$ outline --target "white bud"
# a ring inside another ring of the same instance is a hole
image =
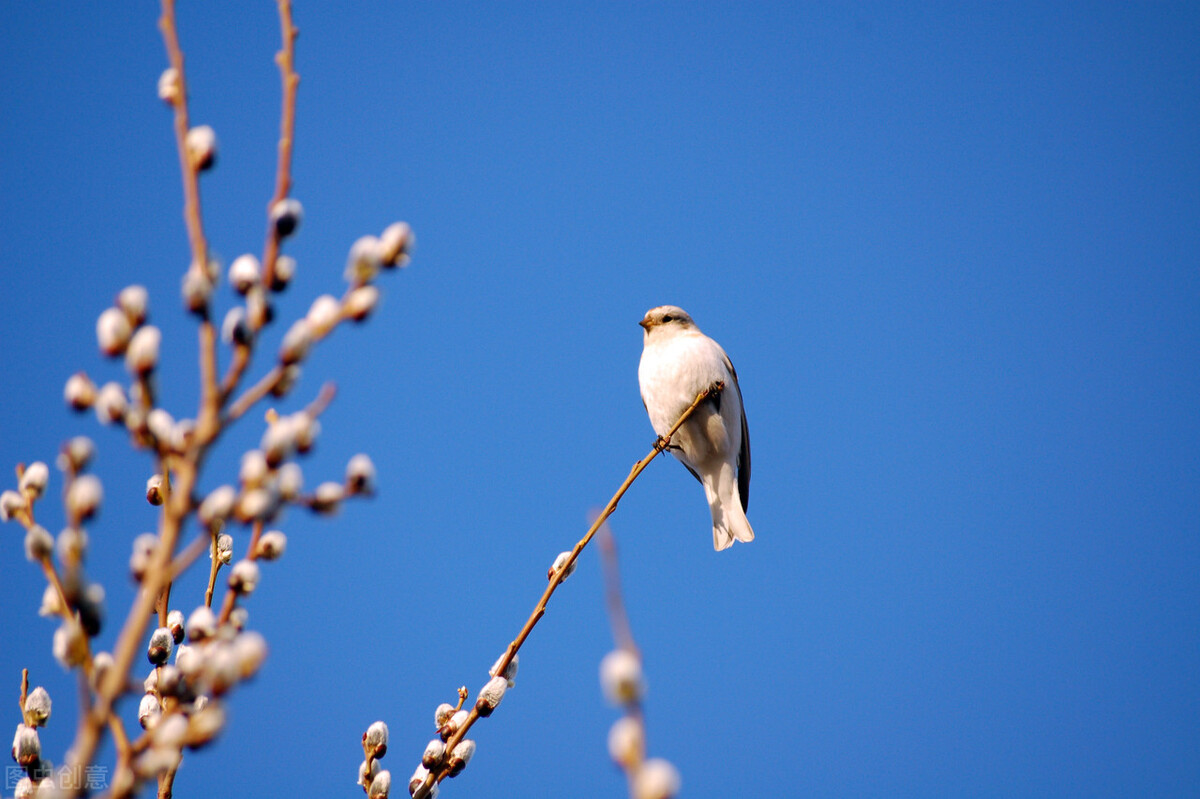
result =
[[[382,721],[376,721],[369,726],[367,731],[364,735],[363,740],[364,748],[372,757],[379,758],[383,757],[387,753],[388,737],[388,726]]]
[[[189,157],[194,168],[200,172],[211,167],[215,161],[217,153],[217,139],[214,131],[209,125],[202,125],[193,128],[186,133],[185,144]]]
[[[372,285],[365,285],[353,289],[346,297],[343,308],[344,314],[349,318],[357,322],[362,321],[367,318],[377,305],[380,298],[379,289]]]
[[[409,787],[410,796],[415,794],[416,790],[421,786],[429,775],[429,769],[422,765],[418,765],[411,777],[410,776]],[[434,781],[434,789],[438,784]],[[431,792],[430,796],[435,795]]]
[[[133,330],[127,317],[119,308],[111,307],[103,311],[97,319],[96,330],[97,340],[100,350],[107,356],[114,357],[124,352],[130,342]]]
[[[22,768],[34,765],[41,757],[41,747],[36,727],[30,727],[23,724],[18,724],[12,747],[12,757]]]
[[[177,609],[169,611],[167,621],[167,627],[171,634],[172,640],[174,644],[179,644],[183,642],[185,633],[185,620],[182,611]]]
[[[278,470],[277,477],[277,486],[281,499],[285,501],[293,500],[303,489],[303,475],[301,467],[292,461],[281,465]]]
[[[276,259],[272,276],[272,282],[270,288],[274,291],[281,291],[288,285],[295,274],[297,264],[293,257],[285,255],[280,255]]]
[[[635,778],[632,792],[634,799],[670,799],[679,793],[681,786],[680,775],[674,766],[666,760],[659,758],[655,758],[644,762]]]
[[[187,637],[190,642],[195,643],[210,639],[216,632],[217,620],[212,610],[208,606],[202,605],[195,609],[189,617],[186,626]],[[179,664],[177,656],[177,663],[182,670],[183,666]]]
[[[61,530],[56,540],[56,550],[61,561],[70,563],[80,561],[86,553],[88,544],[88,537],[86,531],[76,527],[68,527]]]
[[[73,480],[67,492],[66,503],[69,512],[73,518],[87,519],[95,513],[103,499],[103,492],[100,480],[94,475],[86,474],[80,476]]]
[[[235,306],[228,311],[223,321],[221,329],[221,336],[223,341],[228,344],[234,344],[240,346],[248,345],[252,341],[253,335],[247,321],[245,309],[240,306]]]
[[[515,683],[515,677],[518,671],[519,665],[519,653],[515,653],[512,659],[506,667],[503,675],[507,682],[509,688],[513,687]],[[500,664],[504,658],[503,654],[493,665],[489,671],[489,675],[497,677]]]
[[[215,525],[226,520],[232,512],[237,496],[237,492],[232,486],[222,485],[207,495],[198,508],[197,515],[200,522],[207,527],[211,528]]]
[[[296,364],[290,364],[285,367],[275,384],[271,387],[270,392],[272,396],[279,398],[286,396],[300,379],[301,373],[300,367]]]
[[[64,388],[64,399],[73,409],[81,411],[91,407],[94,403],[96,398],[96,387],[89,377],[84,372],[78,372],[70,377],[67,381]]]
[[[8,521],[20,512],[24,511],[28,504],[25,498],[18,492],[11,490],[7,490],[0,494],[0,521]]]
[[[158,544],[158,537],[153,533],[146,532],[141,534],[135,538],[129,563],[130,572],[134,579],[140,582],[144,577]]]
[[[36,788],[30,777],[26,776],[20,779],[16,784],[15,788],[14,799],[35,799]]]
[[[502,676],[494,676],[479,691],[475,705],[476,712],[482,717],[489,717],[502,700],[508,686],[508,681]]]
[[[324,294],[315,299],[306,315],[306,319],[313,334],[316,338],[324,337],[334,328],[340,319],[341,309],[338,300],[329,294]]]
[[[91,460],[94,455],[95,449],[93,442],[85,436],[76,436],[63,445],[56,463],[60,471],[67,472],[77,472],[83,469]]]
[[[126,353],[126,368],[132,375],[144,375],[154,370],[158,363],[161,340],[161,331],[156,327],[148,325],[139,328],[130,341]]]
[[[448,703],[440,703],[435,710],[435,726],[440,729],[448,723],[456,711],[455,707]]]
[[[190,682],[195,682],[201,675],[206,665],[204,655],[199,646],[182,644],[175,648],[175,666],[184,678]]]
[[[88,650],[87,640],[83,630],[77,621],[70,619],[63,622],[54,634],[52,647],[54,656],[64,668],[69,670],[83,663],[86,658]]]
[[[241,679],[247,679],[256,674],[267,656],[267,644],[262,635],[253,631],[240,633],[236,636],[232,644],[232,651],[238,670]]]
[[[299,226],[303,217],[303,209],[301,204],[298,200],[289,197],[275,203],[270,210],[270,220],[275,229],[277,236],[281,239],[292,235]]]
[[[201,313],[206,310],[214,287],[214,279],[202,269],[191,268],[185,273],[182,283],[181,293],[186,307],[194,313]]]
[[[636,702],[642,698],[645,688],[640,660],[636,655],[626,649],[617,649],[605,655],[600,664],[600,679],[603,693],[611,704],[620,705]]]
[[[97,417],[102,424],[109,424],[123,419],[127,408],[127,399],[123,388],[115,382],[108,382],[100,389],[94,404]]]
[[[285,535],[282,531],[276,530],[272,530],[263,534],[258,541],[256,556],[261,559],[271,561],[278,559],[285,552],[287,540]]]
[[[188,720],[187,735],[187,743],[189,747],[198,747],[213,740],[223,727],[225,723],[225,712],[219,702],[207,703],[192,714]]]
[[[261,450],[248,450],[242,455],[239,473],[239,479],[244,488],[253,488],[261,485],[268,476],[269,468],[266,458]]]
[[[174,642],[170,629],[166,627],[157,627],[151,635],[147,653],[149,661],[155,666],[160,666],[167,662],[172,651]]]
[[[32,562],[41,562],[49,558],[53,551],[54,545],[54,539],[46,529],[40,525],[35,524],[28,528],[25,539],[25,550],[27,559]]]
[[[641,762],[644,756],[644,730],[642,724],[630,716],[626,716],[617,720],[610,729],[607,741],[609,754],[616,764],[628,769]]]
[[[369,799],[385,799],[389,795],[391,784],[391,775],[389,771],[385,769],[378,772],[372,780],[368,792]]]
[[[320,422],[311,415],[305,412],[299,412],[288,417],[294,432],[296,450],[302,453],[308,452],[315,443],[315,439],[319,434],[321,429]]]
[[[368,766],[368,761],[365,760],[360,763],[357,784],[361,786],[365,789],[369,787],[370,783],[374,776],[378,774],[380,770],[379,761],[372,758]]]
[[[404,222],[396,222],[386,228],[380,236],[380,248],[382,261],[385,266],[403,266],[408,263],[410,254],[415,246],[416,239],[409,225]]]
[[[19,485],[21,492],[33,498],[40,497],[47,485],[49,476],[48,466],[44,462],[36,461],[26,467],[20,478]]]
[[[138,285],[129,285],[118,294],[116,306],[124,313],[131,324],[136,327],[146,320],[148,305],[148,293],[145,287]]]
[[[449,756],[448,771],[449,776],[454,777],[463,770],[475,753],[476,745],[474,741],[469,739],[464,739],[455,745],[451,751]]]
[[[149,503],[154,506],[161,506],[165,500],[162,492],[163,482],[163,478],[161,474],[156,474],[148,478],[146,485],[146,498]]]
[[[246,294],[250,289],[259,284],[261,277],[261,266],[257,257],[251,254],[244,254],[234,259],[229,268],[228,277],[231,286],[240,294]]]
[[[239,606],[232,609],[229,614],[228,623],[235,631],[240,632],[245,629],[248,619],[248,610],[243,606]]]
[[[295,321],[283,338],[279,354],[280,361],[286,365],[296,363],[303,360],[307,355],[313,343],[313,332],[310,323],[305,319]]]
[[[266,429],[260,441],[260,447],[268,464],[272,466],[278,465],[291,455],[295,448],[295,427],[290,417],[283,417],[270,423]]]
[[[446,751],[445,743],[438,737],[429,741],[422,756],[422,763],[426,768],[433,769],[440,767],[444,759]]]
[[[374,493],[376,472],[373,462],[368,455],[360,453],[353,456],[347,464],[345,481],[347,490],[353,494],[369,494]]]
[[[172,749],[179,749],[183,744],[187,730],[187,720],[181,713],[172,713],[161,720],[156,726],[153,733],[153,739],[156,746]]]
[[[183,419],[176,422],[170,430],[169,439],[169,445],[172,450],[176,452],[184,452],[190,443],[195,432],[196,424],[194,420],[190,419]]]
[[[146,427],[159,443],[165,445],[170,443],[172,436],[172,431],[175,421],[169,412],[161,408],[155,408],[148,413],[146,419]]]
[[[361,237],[353,243],[349,251],[345,273],[345,279],[353,285],[361,285],[367,283],[377,275],[382,265],[382,253],[379,239],[374,236],[367,235]]]
[[[331,514],[336,512],[344,496],[343,487],[337,483],[331,482],[324,482],[317,487],[312,500],[312,507],[315,512]]]
[[[52,703],[49,695],[45,688],[38,686],[31,691],[26,697],[23,710],[26,718],[33,726],[44,726],[51,714]]]
[[[468,711],[464,710],[458,710],[451,714],[449,719],[441,728],[439,732],[443,740],[449,740],[465,723],[469,715]]]
[[[67,610],[62,604],[57,589],[52,585],[48,585],[44,590],[41,605],[38,611],[38,615],[44,617],[59,616],[64,614]]]
[[[220,534],[217,538],[216,546],[217,552],[217,559],[223,565],[227,565],[232,562],[232,558],[233,538],[228,534]]]
[[[275,515],[279,506],[279,498],[276,491],[265,488],[256,488],[245,492],[240,496],[235,507],[235,515],[240,521],[247,522],[269,519]]]
[[[558,554],[548,572],[548,579],[552,579],[557,572],[564,568],[570,559],[572,551],[565,551]],[[575,571],[578,561],[576,560],[571,562],[560,582],[565,581]]]
[[[250,594],[255,590],[260,576],[260,571],[256,562],[248,559],[242,559],[234,565],[229,578],[229,587],[239,594]]]
[[[164,102],[168,104],[172,104],[181,96],[180,77],[178,71],[172,67],[164,70],[160,75],[157,86],[158,97]]]

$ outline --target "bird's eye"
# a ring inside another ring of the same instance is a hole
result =
[[[665,322],[670,322],[672,321],[674,317],[672,315],[668,314],[664,315],[662,321]]]

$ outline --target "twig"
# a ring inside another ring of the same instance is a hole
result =
[[[717,382],[697,395],[666,434],[657,439],[651,451],[633,466],[628,476],[592,524],[588,531],[577,543],[564,563],[552,574],[548,585],[528,619],[517,636],[509,645],[503,657],[497,662],[492,671],[498,675],[504,674],[521,647],[545,612],[548,601],[565,578],[580,554],[603,524],[615,510],[620,500],[631,485],[652,460],[667,449],[673,436],[704,400],[724,389],[723,382]],[[444,766],[437,770],[431,770],[413,795],[414,799],[426,799],[434,783],[445,779],[449,774],[449,766]],[[467,718],[455,733],[446,742],[444,750],[451,753],[480,716],[477,709],[472,708]]]
[[[276,56],[282,87],[282,101],[276,182],[274,194],[268,204],[268,216],[274,206],[289,195],[291,187],[291,163],[293,140],[296,95],[300,79],[294,68],[294,46],[297,30],[293,24],[290,0],[278,0],[282,47]],[[269,221],[262,265],[264,272],[263,286],[270,286],[273,281],[275,264],[279,247],[279,236],[274,224]]]

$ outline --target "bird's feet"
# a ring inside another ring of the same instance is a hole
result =
[[[655,452],[661,453],[670,448],[670,440],[660,435],[656,439],[654,446]]]

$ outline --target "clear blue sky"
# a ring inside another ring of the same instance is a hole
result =
[[[462,683],[475,690],[536,601],[553,555],[569,547],[653,440],[635,383],[645,309],[679,303],[727,349],[740,374],[755,458],[749,515],[759,540],[714,554],[702,490],[677,462],[653,463],[614,516],[633,628],[647,660],[649,750],[678,764],[687,796],[1195,796],[1200,786],[1200,16],[1194,4],[619,4],[301,3],[295,191],[307,216],[289,251],[301,265],[279,315],[294,319],[317,293],[339,291],[346,248],[357,237],[406,218],[420,237],[412,268],[385,280],[385,305],[366,327],[339,331],[313,357],[288,412],[332,378],[341,389],[305,471],[310,484],[339,475],[350,454],[370,451],[380,471],[381,493],[327,521],[290,513],[288,554],[266,568],[249,617],[273,647],[262,676],[233,697],[230,727],[217,747],[186,757],[177,796],[355,795],[360,733],[377,718],[392,728],[386,766],[406,780],[432,730],[432,710]],[[116,433],[62,407],[62,382],[79,368],[104,381],[122,373],[95,353],[94,319],[124,284],[143,282],[164,335],[163,399],[176,417],[190,414],[196,394],[194,331],[177,298],[187,252],[170,118],[154,95],[164,58],[152,2],[91,9],[51,1],[9,6],[0,35],[0,374],[0,466],[53,457],[59,442],[81,431],[95,437],[109,502],[91,532],[90,574],[108,587],[108,645],[133,593],[125,568],[132,538],[155,523],[140,494],[150,466]],[[497,713],[476,728],[477,757],[443,796],[620,796],[625,785],[603,750],[613,712],[598,692],[597,663],[611,645],[596,553],[588,552],[524,650],[518,684]],[[221,162],[202,183],[211,244],[226,259],[260,249],[279,119],[274,3],[210,2],[180,8],[196,121],[216,127]],[[15,697],[22,665],[52,691],[57,713],[42,741],[59,763],[73,729],[74,682],[49,657],[52,624],[35,616],[43,583],[13,526],[0,531],[0,695]],[[216,452],[202,486],[231,481],[237,456],[261,434],[257,413]],[[201,575],[189,575],[174,592],[185,611],[201,601]],[[62,518],[51,502],[41,516],[54,532]]]

